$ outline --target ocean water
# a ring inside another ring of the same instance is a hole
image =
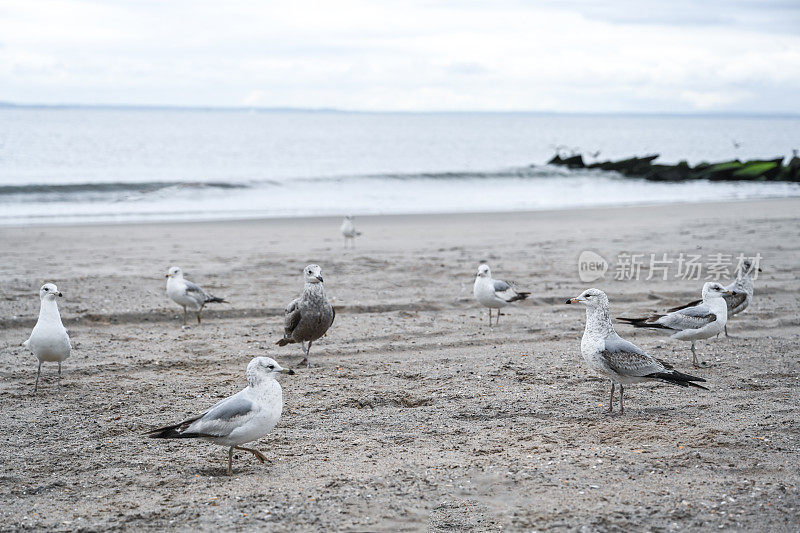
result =
[[[652,183],[598,171],[572,171],[545,165],[558,146],[586,153],[600,151],[599,160],[660,153],[662,162],[788,157],[800,144],[800,119],[769,117],[705,117],[456,113],[431,114],[72,108],[10,108],[0,108],[0,225],[59,224],[330,215],[529,210],[591,206],[800,196],[800,185],[781,183]]]

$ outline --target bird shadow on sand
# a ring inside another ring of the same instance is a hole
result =
[[[263,465],[242,465],[237,468],[235,464],[231,475],[227,474],[226,467],[210,467],[198,468],[189,473],[206,477],[217,478],[223,480],[235,479],[238,477],[267,474],[270,466],[268,463]]]

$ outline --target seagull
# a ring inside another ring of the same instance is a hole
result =
[[[732,292],[732,294],[725,294],[723,297],[727,305],[727,313],[728,319],[742,312],[748,308],[752,299],[754,291],[754,278],[755,272],[761,272],[761,268],[755,267],[751,260],[745,259],[740,266],[737,272],[737,279],[725,287],[726,290]],[[696,300],[687,304],[669,309],[669,312],[677,311],[699,305],[703,300]],[[728,337],[727,322],[724,327],[725,336]]]
[[[712,365],[698,362],[695,347],[695,341],[710,338],[722,332],[727,322],[727,306],[723,296],[734,294],[717,282],[705,282],[702,292],[702,301],[697,305],[684,308],[662,315],[656,314],[642,318],[618,318],[619,321],[638,327],[666,330],[672,339],[691,341],[691,348],[693,355],[692,362],[695,368],[704,368]]]
[[[361,232],[357,231],[356,230],[352,220],[353,217],[350,215],[346,215],[344,219],[340,228],[340,231],[344,237],[344,244],[346,249],[349,240],[352,244],[352,247],[355,247],[355,237],[361,235]]]
[[[30,337],[21,344],[32,351],[38,360],[38,367],[34,393],[38,391],[38,384],[43,362],[58,362],[58,382],[60,386],[61,374],[61,363],[71,355],[71,342],[67,331],[63,326],[55,297],[64,297],[54,283],[46,283],[41,287],[39,292],[41,303],[38,320],[32,331]]]
[[[513,302],[526,299],[530,294],[530,292],[517,291],[505,281],[497,280],[492,279],[489,266],[485,264],[480,264],[478,270],[473,289],[473,293],[476,300],[482,305],[489,309],[489,325],[492,326],[492,309],[498,309],[495,325],[499,324],[500,308],[504,307]]]
[[[284,337],[276,343],[280,346],[300,342],[305,355],[300,364],[310,366],[309,357],[312,342],[322,337],[333,324],[335,317],[335,311],[327,299],[324,290],[320,265],[310,264],[303,270],[305,283],[303,291],[300,297],[292,301],[285,309],[285,322]],[[308,346],[304,346],[307,340]]]
[[[228,459],[227,474],[231,476],[234,449],[250,452],[263,464],[268,458],[257,450],[240,446],[258,439],[270,432],[276,425],[281,415],[283,406],[282,389],[276,378],[279,373],[294,374],[294,370],[282,368],[276,361],[268,357],[256,357],[248,364],[246,374],[248,385],[245,389],[218,402],[207,411],[176,424],[151,430],[144,434],[152,438],[174,439],[193,438],[201,438],[220,445],[228,446]]]
[[[613,404],[615,384],[619,385],[620,414],[624,413],[623,394],[625,385],[647,381],[660,381],[684,387],[689,386],[709,390],[694,382],[705,382],[705,379],[676,371],[668,364],[651,356],[634,344],[621,338],[615,331],[610,319],[608,296],[602,291],[591,287],[576,297],[566,300],[566,304],[581,303],[586,307],[586,322],[585,329],[581,342],[581,353],[584,359],[592,369],[610,378],[611,382],[611,392],[608,413],[613,412]]]
[[[184,312],[184,319],[183,323],[186,324],[187,314],[187,308],[196,312],[198,325],[201,323],[201,314],[206,303],[228,303],[225,299],[213,296],[204,291],[201,287],[190,281],[184,279],[182,270],[178,267],[172,266],[166,275],[167,279],[166,287],[167,295],[175,302],[183,308]]]

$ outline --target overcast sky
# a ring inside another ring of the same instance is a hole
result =
[[[208,0],[74,1],[0,0],[0,101],[23,103],[135,104],[331,108],[359,110],[478,110],[796,113],[800,112],[800,0],[652,1],[536,1],[510,0],[417,2],[413,0],[268,1]]]

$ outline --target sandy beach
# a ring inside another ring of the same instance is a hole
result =
[[[797,531],[800,527],[800,308],[800,199],[491,214],[360,217],[355,222],[363,233],[354,250],[344,250],[337,218],[94,226],[0,228],[0,392],[2,433],[1,530],[220,530],[473,531],[501,530],[610,531],[732,530]],[[650,253],[675,259],[681,254],[762,256],[752,307],[729,322],[730,337],[698,342],[698,353],[714,367],[694,370],[688,344],[619,324],[617,331],[655,356],[708,380],[709,392],[652,383],[626,388],[626,414],[607,416],[609,383],[589,373],[580,356],[584,309],[563,302],[592,285],[608,292],[614,317],[658,311],[698,298],[703,280],[648,278]],[[252,356],[267,355],[292,368],[303,358],[297,345],[278,347],[284,305],[302,289],[301,269],[310,262],[322,265],[326,290],[338,312],[329,334],[313,346],[312,367],[283,378],[284,414],[273,433],[252,444],[272,460],[263,466],[247,453],[237,453],[232,477],[225,476],[226,448],[199,441],[158,441],[141,436],[147,429],[182,419],[245,387],[244,371]],[[33,395],[36,359],[22,346],[38,316],[38,288],[47,280],[56,283],[65,296],[58,302],[74,348],[58,388],[55,364],[44,365],[38,395]],[[530,299],[506,310],[495,328],[472,299],[473,274],[485,260],[497,278],[515,281],[533,293]],[[231,303],[207,308],[202,324],[181,328],[180,309],[164,295],[164,274],[172,264],[182,267],[188,278]],[[603,280],[581,282],[577,258],[588,249],[612,262]],[[639,279],[615,279],[614,265],[621,254],[644,255]]]

